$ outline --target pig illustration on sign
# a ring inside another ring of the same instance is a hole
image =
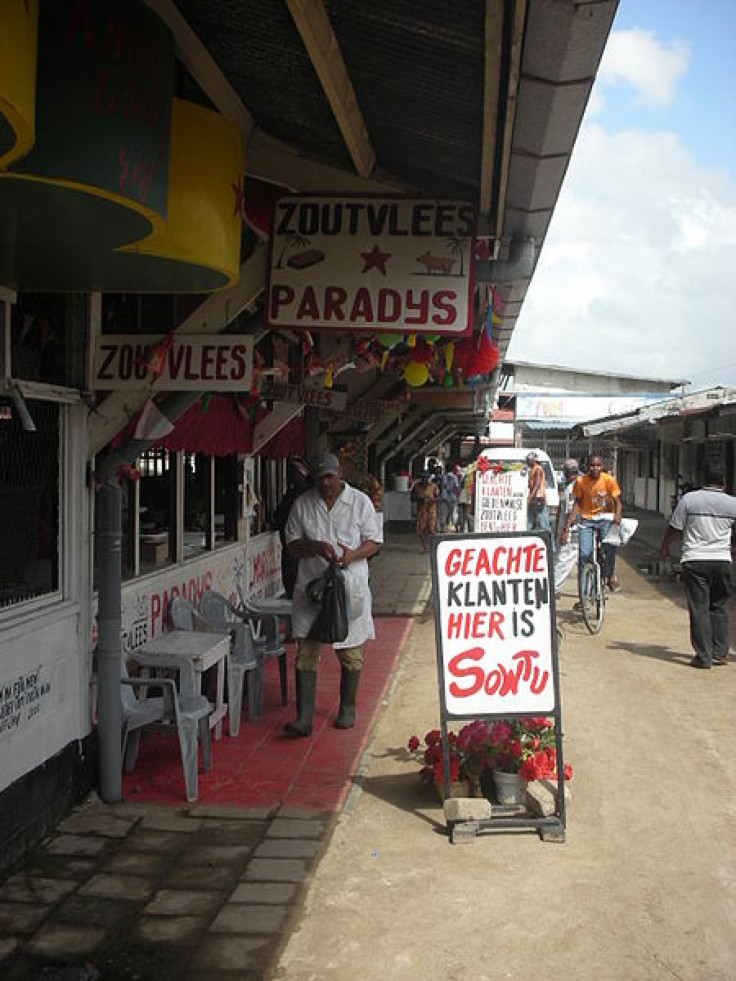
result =
[[[431,275],[436,274],[447,275],[451,275],[456,260],[451,257],[433,255],[429,250],[416,257],[416,261],[423,265],[427,274]]]

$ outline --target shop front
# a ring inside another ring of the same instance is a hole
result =
[[[124,0],[7,0],[0,14],[0,35],[8,41],[0,68],[0,365],[0,819],[3,862],[9,863],[99,782],[98,754],[119,749],[114,717],[96,727],[91,709],[95,647],[116,666],[105,682],[118,693],[120,649],[154,640],[164,628],[167,601],[179,594],[195,600],[209,587],[232,597],[266,598],[280,593],[280,545],[271,518],[285,490],[288,453],[339,452],[347,475],[379,501],[393,461],[410,458],[476,421],[472,407],[460,417],[446,405],[453,391],[471,392],[474,407],[494,385],[532,270],[517,279],[510,257],[519,241],[542,241],[562,180],[529,180],[544,159],[549,118],[564,119],[554,153],[562,175],[615,10],[615,0],[594,5],[580,17],[577,5],[471,3],[461,19],[440,4],[397,19],[393,3],[371,4],[369,45],[365,8],[263,3],[245,0],[233,19],[231,5],[209,0],[182,5]],[[431,422],[436,409],[413,396],[433,389],[444,395],[440,426]],[[538,79],[548,85],[549,112],[530,112]],[[111,489],[120,531],[112,549],[107,501]],[[341,59],[303,41],[326,36]],[[559,111],[574,92],[579,112]]]

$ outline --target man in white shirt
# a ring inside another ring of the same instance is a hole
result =
[[[682,534],[682,574],[687,596],[690,621],[690,636],[695,655],[690,663],[694,668],[708,669],[713,665],[725,665],[728,659],[729,639],[728,604],[731,591],[731,536],[736,517],[736,498],[725,493],[724,472],[714,468],[707,471],[705,486],[684,495],[674,510],[660,548],[660,557],[666,560],[672,540]]]
[[[292,632],[297,641],[296,669],[297,719],[285,725],[286,731],[293,736],[308,736],[312,734],[317,674],[321,644],[307,637],[319,610],[307,597],[306,586],[313,579],[321,575],[333,559],[343,569],[350,568],[352,576],[363,596],[362,610],[359,616],[349,621],[349,632],[344,641],[332,645],[341,663],[340,709],[334,725],[338,728],[350,728],[354,725],[356,699],[362,665],[362,648],[365,641],[375,638],[367,560],[378,552],[383,541],[382,523],[369,497],[341,479],[339,461],[332,453],[323,453],[314,460],[310,468],[314,486],[297,498],[291,509],[285,531],[287,547],[292,555],[299,560],[299,569],[293,595]]]
[[[574,492],[575,481],[579,475],[579,465],[577,460],[571,458],[565,460],[562,468],[564,483],[560,490],[560,502],[558,514],[556,542],[558,546],[554,559],[554,588],[556,597],[560,592],[561,587],[572,569],[577,563],[578,557],[578,541],[576,532],[570,533],[563,545],[560,540],[570,517],[575,503]]]

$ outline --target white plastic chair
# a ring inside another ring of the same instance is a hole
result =
[[[227,660],[227,672],[229,723],[229,735],[238,736],[242,711],[243,690],[245,674],[249,672],[248,695],[248,708],[249,718],[260,718],[261,704],[257,699],[259,687],[256,677],[258,673],[258,659],[250,625],[243,620],[227,598],[218,592],[211,590],[206,590],[201,597],[199,613],[211,629],[220,633],[229,631],[231,638],[230,649]]]
[[[262,701],[262,693],[263,675],[265,660],[274,657],[278,658],[281,696],[282,705],[288,705],[288,692],[286,648],[281,638],[279,627],[279,617],[275,614],[259,610],[245,600],[241,587],[237,583],[237,587],[240,603],[236,610],[237,615],[251,625],[259,662],[258,684],[259,688],[259,706]]]
[[[122,747],[125,771],[129,772],[134,769],[142,733],[145,728],[163,731],[175,728],[178,736],[183,769],[187,801],[198,800],[198,736],[201,744],[204,770],[211,770],[211,754],[209,716],[213,708],[204,695],[182,695],[177,692],[175,680],[168,678],[130,678],[127,669],[127,653],[123,652],[121,659]],[[153,687],[162,693],[153,697],[144,697]]]

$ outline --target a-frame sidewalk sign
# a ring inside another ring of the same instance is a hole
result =
[[[445,801],[450,795],[450,771],[448,723],[481,720],[492,721],[530,716],[554,718],[557,768],[557,812],[550,816],[535,816],[522,805],[491,805],[489,818],[471,821],[468,831],[537,828],[543,840],[565,841],[564,771],[555,602],[552,570],[550,534],[536,531],[437,535],[431,537],[431,557]],[[463,828],[448,821],[452,841],[463,836]]]

